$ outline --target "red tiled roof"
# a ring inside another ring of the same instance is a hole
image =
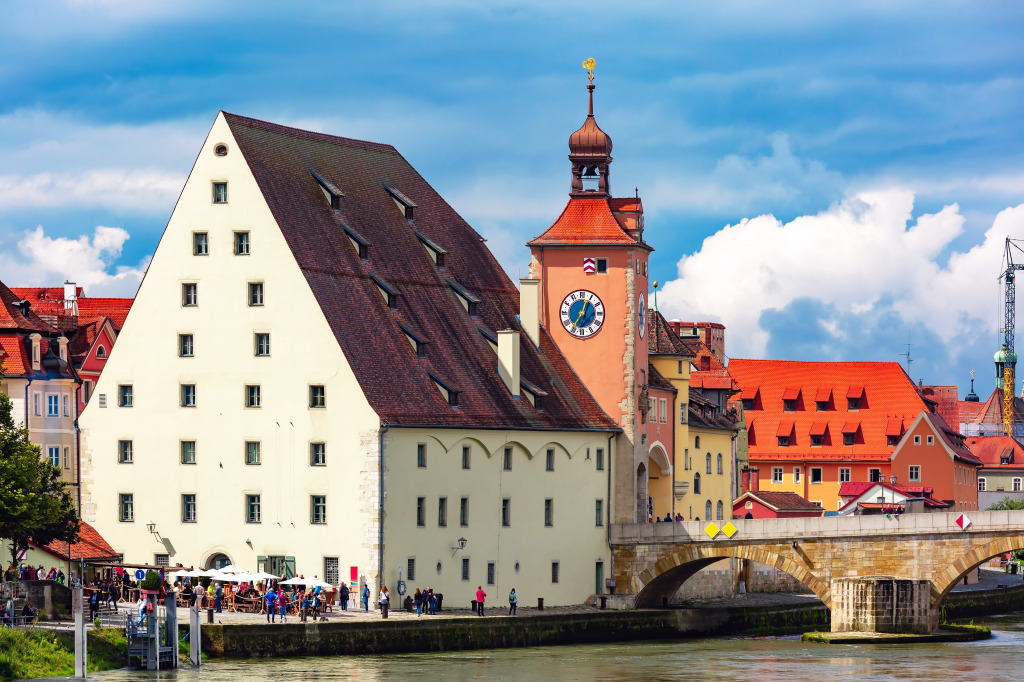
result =
[[[845,434],[849,434],[856,433],[859,426],[858,422],[847,422],[843,425],[841,433]]]
[[[884,491],[892,491],[910,498],[924,498],[926,507],[943,508],[949,505],[939,500],[935,500],[933,496],[933,487],[896,485],[895,488],[889,483],[882,481],[874,482],[858,481],[842,482],[839,494],[840,498],[849,498],[841,509],[845,509],[852,505],[862,496],[877,486],[881,487],[884,497]],[[867,503],[861,502],[859,506],[871,507],[875,503]]]
[[[640,243],[625,230],[612,214],[608,199],[602,196],[596,197],[572,197],[555,223],[542,234],[528,243],[529,246],[567,245],[631,245]]]
[[[791,388],[787,388],[783,391],[782,396],[782,400],[796,400],[800,395],[800,389],[795,387]]]
[[[945,423],[940,415],[926,411],[924,414],[925,418],[932,424],[934,432],[936,431],[947,447],[953,452],[954,458],[958,458],[971,464],[980,465],[981,461],[974,455],[966,445],[964,437],[957,431]]]
[[[827,428],[827,422],[814,422],[810,428],[809,434],[816,436],[822,436],[826,434]]]
[[[897,418],[910,422],[926,407],[916,387],[897,362],[820,362],[736,359],[730,359],[729,371],[746,396],[756,390],[760,392],[760,409],[746,410],[748,419],[757,418],[760,430],[768,432],[784,422],[793,422],[798,439],[788,447],[780,447],[774,439],[759,439],[749,445],[749,454],[752,461],[788,460],[845,461],[884,461],[889,459],[894,447],[887,444],[886,431],[890,419]],[[848,412],[845,401],[840,401],[828,412],[818,412],[815,405],[807,405],[795,412],[784,412],[782,398],[784,390],[798,388],[806,395],[818,395],[819,389],[828,388],[836,395],[862,396],[863,400],[858,411]],[[863,442],[850,446],[843,446],[841,439],[809,449],[801,434],[809,434],[811,427],[824,422],[834,435],[850,424],[858,423]]]
[[[740,394],[742,399],[747,400],[754,400],[758,393],[758,386],[749,385],[742,388]]]
[[[690,387],[694,389],[706,389],[733,390],[736,384],[726,370],[707,371],[693,370],[690,376]]]
[[[734,501],[734,507],[747,498],[752,498],[776,511],[800,511],[815,510],[823,514],[823,508],[809,501],[795,492],[762,491],[748,491]]]
[[[898,418],[891,418],[887,420],[885,434],[887,436],[894,436],[899,437],[903,435],[904,431],[904,423],[902,419]]]
[[[988,435],[995,435],[1002,432],[1002,394],[998,389],[994,389],[992,393],[984,403],[977,403],[960,401],[958,405],[958,411],[961,415],[961,422],[971,424],[982,425],[982,429]],[[1013,404],[1015,421],[1024,423],[1024,401],[1019,397],[1013,397]]]
[[[79,316],[80,323],[105,317],[110,318],[115,330],[119,331],[123,325],[134,301],[132,298],[93,298],[85,297],[78,300]]]
[[[672,328],[661,313],[649,308],[649,328],[647,336],[648,350],[649,354],[681,355],[691,357],[695,355],[699,345],[699,340],[691,338],[682,339]]]
[[[609,198],[609,205],[612,211],[619,212],[631,211],[635,212],[638,211],[642,212],[642,203],[639,197],[627,197],[623,198]]]
[[[793,422],[783,422],[779,424],[777,432],[777,436],[787,437],[791,435],[793,431]]]
[[[300,130],[226,113],[224,117],[288,245],[372,408],[386,424],[398,425],[619,430],[618,424],[606,415],[570,367],[547,332],[541,329],[540,351],[523,335],[520,354],[522,378],[548,392],[539,411],[528,400],[514,400],[497,373],[494,350],[479,330],[518,329],[519,292],[480,237],[393,147]],[[338,211],[331,209],[312,170],[343,191]],[[428,372],[461,390],[457,409],[447,405]],[[399,323],[420,332],[427,342],[427,358],[418,359]],[[342,228],[344,223],[371,242],[368,260],[361,259]],[[448,251],[442,272],[424,249],[417,232]],[[398,209],[385,185],[405,194],[417,206],[411,219]],[[397,310],[391,310],[381,296],[374,278],[390,283],[399,292]],[[477,317],[470,317],[449,280],[479,299]],[[608,219],[623,236],[604,199],[598,201]]]
[[[649,363],[648,368],[648,372],[649,384],[651,388],[655,388],[677,392],[677,389],[656,369],[654,365]]]
[[[0,335],[0,359],[3,363],[4,373],[9,376],[21,375],[27,373],[31,367],[30,360],[24,346],[22,337],[14,335]]]
[[[832,390],[831,388],[819,388],[815,395],[815,402],[828,402],[831,400]]]
[[[1020,469],[1024,468],[1024,447],[1014,437],[997,435],[982,437],[968,437],[965,442],[971,451],[983,464],[985,469],[996,468],[1009,468]],[[1002,464],[1004,456],[1009,459],[1008,463]]]
[[[88,297],[84,295],[82,287],[77,287],[76,290],[79,324],[83,325],[104,317],[109,317],[117,330],[122,326],[134,300],[130,298]],[[13,287],[12,291],[19,297],[30,302],[33,310],[39,314],[58,315],[64,312],[64,287]]]
[[[83,560],[116,559],[121,557],[120,553],[116,552],[102,536],[88,523],[81,521],[78,541],[70,545],[70,553],[68,543],[60,541],[54,541],[44,546],[43,549],[65,560]]]
[[[27,332],[56,333],[56,329],[42,320],[38,315],[31,310],[24,311],[15,307],[14,303],[23,299],[6,286],[0,281],[0,329],[14,329]]]
[[[936,404],[936,410],[947,424],[959,428],[960,419],[958,405],[958,387],[954,385],[944,385],[940,386],[925,386],[921,387],[922,394],[925,398],[934,400]]]

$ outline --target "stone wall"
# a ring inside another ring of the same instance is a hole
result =
[[[811,594],[810,590],[797,579],[785,572],[759,562],[750,562],[749,569],[744,571],[742,559],[728,559],[716,563],[702,569],[686,580],[670,601],[671,605],[693,600],[727,598],[737,595],[739,582],[744,581],[746,592],[761,593],[788,593]]]

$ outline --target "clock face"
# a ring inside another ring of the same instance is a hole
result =
[[[638,324],[640,337],[643,338],[645,334],[647,317],[647,310],[645,304],[644,295],[641,293],[638,298]]]
[[[584,290],[578,290],[567,295],[560,306],[560,317],[563,327],[572,335],[578,338],[584,338],[589,337],[597,333],[603,323],[605,314],[603,304],[599,297],[592,292]]]

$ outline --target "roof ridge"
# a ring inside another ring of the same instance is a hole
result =
[[[393,145],[327,134],[288,126],[221,110],[229,124],[235,123],[265,130],[274,133],[335,144],[343,146],[378,150],[398,154],[397,150]]]

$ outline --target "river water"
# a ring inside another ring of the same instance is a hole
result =
[[[992,627],[993,638],[981,642],[913,645],[841,645],[805,644],[796,637],[689,639],[669,642],[648,642],[379,656],[213,661],[196,670],[186,668],[164,673],[117,671],[90,674],[90,679],[109,681],[176,680],[180,682],[322,680],[409,680],[417,677],[455,682],[461,680],[697,680],[805,680],[824,681],[848,676],[860,680],[1024,680],[1024,612],[978,620]]]

